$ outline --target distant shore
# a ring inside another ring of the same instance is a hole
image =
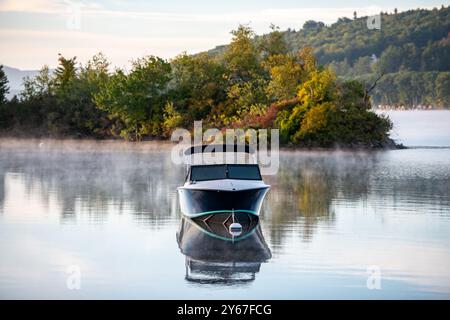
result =
[[[154,145],[157,148],[164,147],[165,148],[177,144],[169,139],[144,139],[140,141],[129,141],[118,138],[103,138],[71,136],[70,135],[64,136],[16,136],[1,134],[0,137],[0,147],[5,146],[15,146],[19,147],[31,144],[35,144],[39,147],[56,146],[63,146],[80,143],[92,144],[96,146],[109,146],[117,144],[132,146],[146,147]],[[350,151],[388,150],[403,149],[408,148],[402,144],[397,143],[392,139],[386,142],[378,145],[370,145],[355,144],[337,145],[330,147],[312,147],[292,145],[280,145],[279,149],[282,151],[331,151],[335,150]]]
[[[377,105],[379,106],[374,106],[373,109],[375,111],[427,111],[439,110],[443,111],[450,110],[449,108],[444,108],[434,107],[430,105],[425,105],[409,106],[399,105],[401,106],[381,105]]]

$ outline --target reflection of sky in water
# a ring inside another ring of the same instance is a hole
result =
[[[39,147],[37,143],[18,142],[13,148],[0,143],[0,298],[193,298],[405,298],[450,298],[450,149],[416,149],[380,152],[282,152],[280,173],[265,179],[272,187],[263,206],[261,228],[273,257],[261,266],[253,281],[233,286],[191,283],[185,280],[185,258],[179,251],[175,235],[180,226],[176,187],[184,178],[184,168],[171,166],[168,147],[146,142],[138,147],[115,142],[113,152],[109,143],[58,144],[56,148]],[[70,265],[79,265],[82,273],[81,291],[66,290],[66,268]],[[373,265],[380,266],[382,273],[382,290],[368,290],[366,268]]]

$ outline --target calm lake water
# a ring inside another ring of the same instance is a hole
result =
[[[116,142],[0,141],[0,298],[55,298],[59,299],[112,298],[162,299],[167,298],[299,299],[328,298],[335,299],[450,298],[450,147],[450,119],[450,111],[418,112],[390,112],[395,124],[394,137],[414,149],[369,152],[319,151],[281,152],[281,168],[277,175],[264,178],[272,187],[264,203],[257,232],[250,238],[223,246],[215,239],[203,246],[190,242],[190,252],[181,252],[179,246],[180,229],[186,230],[179,208],[176,188],[184,179],[184,169],[171,164],[169,145],[162,143],[142,143],[138,145]],[[214,256],[213,243],[220,250],[234,250],[234,261],[227,265],[205,260],[198,270],[190,270],[191,252],[207,257]],[[259,262],[246,263],[248,256],[257,254],[246,247],[256,243],[263,252]],[[199,229],[191,229],[190,236],[201,233],[205,242],[209,237]]]

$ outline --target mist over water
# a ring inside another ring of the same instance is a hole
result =
[[[230,271],[209,265],[207,277],[224,277],[226,281],[198,282],[188,281],[186,276],[187,258],[180,250],[176,235],[182,226],[176,188],[184,182],[185,169],[170,162],[170,143],[156,142],[141,143],[34,140],[0,140],[0,298],[231,298],[235,299],[380,298],[450,298],[450,148],[417,148],[402,150],[364,152],[336,151],[281,151],[279,174],[263,178],[272,187],[265,200],[261,214],[259,241],[271,250],[265,261]],[[395,125],[394,132],[405,145],[420,146],[450,146],[450,129],[446,125],[450,112],[412,112],[390,112]],[[80,290],[68,290],[69,266],[78,266],[81,274]],[[369,289],[367,285],[369,274],[366,270],[375,267],[381,271],[381,289]],[[250,275],[246,281],[235,281],[233,272]],[[242,254],[235,259],[247,260]]]

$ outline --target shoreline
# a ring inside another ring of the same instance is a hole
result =
[[[399,108],[390,108],[386,109],[382,108],[372,108],[371,110],[375,112],[397,111],[403,111],[407,112],[416,111],[422,112],[423,111],[429,112],[430,111],[450,111],[450,108],[439,108],[427,109],[423,109],[415,108],[417,109]]]
[[[178,143],[167,139],[162,139],[158,138],[152,139],[144,139],[140,141],[129,141],[119,138],[106,138],[84,137],[65,136],[51,137],[38,137],[16,136],[0,135],[0,147],[3,145],[15,145],[35,144],[41,147],[46,144],[60,145],[62,146],[66,144],[77,144],[81,145],[81,143],[94,144],[97,146],[103,145],[104,146],[121,144],[126,146],[143,147],[156,146],[159,148],[162,146],[172,146]],[[344,145],[338,145],[331,147],[315,147],[288,145],[283,145],[279,147],[279,151],[373,151],[394,150],[409,149],[402,144],[397,144],[394,140],[390,139],[390,141],[381,146],[372,146],[356,145],[352,146]]]

